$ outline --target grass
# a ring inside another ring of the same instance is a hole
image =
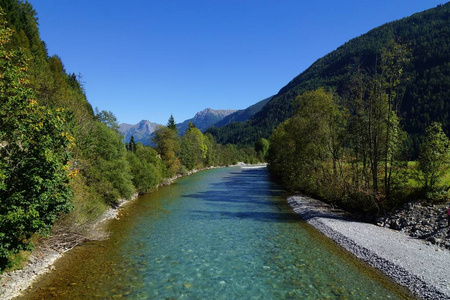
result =
[[[440,185],[444,187],[450,187],[450,168],[448,168],[441,178]],[[417,176],[411,176],[411,178],[408,182],[414,187],[422,187],[422,182],[418,181]],[[407,165],[409,170],[411,170],[411,174],[412,173],[418,168],[418,162],[416,161],[408,161]]]
[[[73,228],[77,231],[81,228],[85,227],[91,223],[96,221],[109,207],[108,205],[104,203],[103,199],[89,188],[86,184],[85,179],[79,174],[71,183],[71,187],[74,195],[72,202],[74,209],[60,220],[60,225],[64,225],[69,228]]]

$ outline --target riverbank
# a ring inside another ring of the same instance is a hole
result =
[[[134,200],[139,196],[137,192],[129,199],[119,199],[117,207],[112,207],[105,211],[99,219],[93,223],[88,231],[90,236],[86,236],[82,235],[64,232],[53,232],[47,237],[40,240],[38,244],[30,255],[26,264],[22,269],[4,273],[0,277],[0,299],[12,299],[20,295],[22,291],[28,288],[37,278],[53,269],[53,264],[67,252],[86,241],[89,240],[106,238],[107,234],[102,231],[102,227],[106,221],[117,218],[120,208],[124,205]]]
[[[105,211],[99,219],[92,224],[88,232],[90,237],[78,235],[68,234],[64,232],[51,233],[49,237],[41,239],[32,254],[30,255],[26,264],[22,269],[4,273],[0,277],[0,299],[12,299],[18,296],[34,282],[37,278],[53,269],[53,264],[67,252],[79,245],[88,240],[107,238],[107,234],[102,230],[103,226],[107,221],[118,218],[121,207],[134,200],[139,196],[137,192],[129,199],[120,199],[115,207],[112,207]],[[174,177],[163,180],[157,187],[169,185],[181,177],[188,176],[198,172],[219,167],[209,167],[207,168],[191,170],[185,174],[178,174]],[[58,240],[63,242],[49,242],[49,240]]]
[[[450,252],[425,242],[408,236],[400,232],[370,224],[353,220],[344,212],[327,205],[320,201],[301,196],[293,196],[288,198],[288,202],[297,214],[321,232],[347,250],[381,271],[401,285],[407,288],[420,298],[429,299],[450,299]]]

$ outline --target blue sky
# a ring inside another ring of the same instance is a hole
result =
[[[46,42],[50,56],[56,54],[61,57],[67,71],[82,74],[88,99],[93,107],[114,112],[120,122],[135,124],[143,119],[165,124],[172,113],[176,122],[181,122],[194,116],[196,112],[206,108],[223,109],[242,109],[276,93],[293,78],[310,66],[313,62],[349,40],[385,23],[434,7],[445,2],[430,0],[383,0],[371,1],[343,0],[339,1],[265,0],[137,0],[130,1],[95,0],[29,0],[38,13],[41,38]]]

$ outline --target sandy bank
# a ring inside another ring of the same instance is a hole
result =
[[[320,201],[301,196],[293,196],[288,198],[288,202],[297,213],[310,224],[350,252],[386,274],[401,285],[406,287],[419,297],[426,299],[450,299],[450,251],[442,249],[432,245],[428,245],[423,241],[409,237],[402,233],[390,229],[379,227],[375,225],[352,220],[342,211],[334,209]]]

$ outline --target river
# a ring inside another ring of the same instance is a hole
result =
[[[408,297],[400,288],[393,284],[379,272],[362,263],[341,249],[299,218],[286,202],[286,192],[270,181],[266,168],[244,168],[232,167],[201,172],[178,180],[172,185],[143,196],[123,208],[120,220],[110,221],[106,229],[110,232],[110,238],[103,241],[89,242],[65,254],[55,265],[55,270],[40,278],[21,299],[112,299],[117,298],[140,299],[400,299]]]

